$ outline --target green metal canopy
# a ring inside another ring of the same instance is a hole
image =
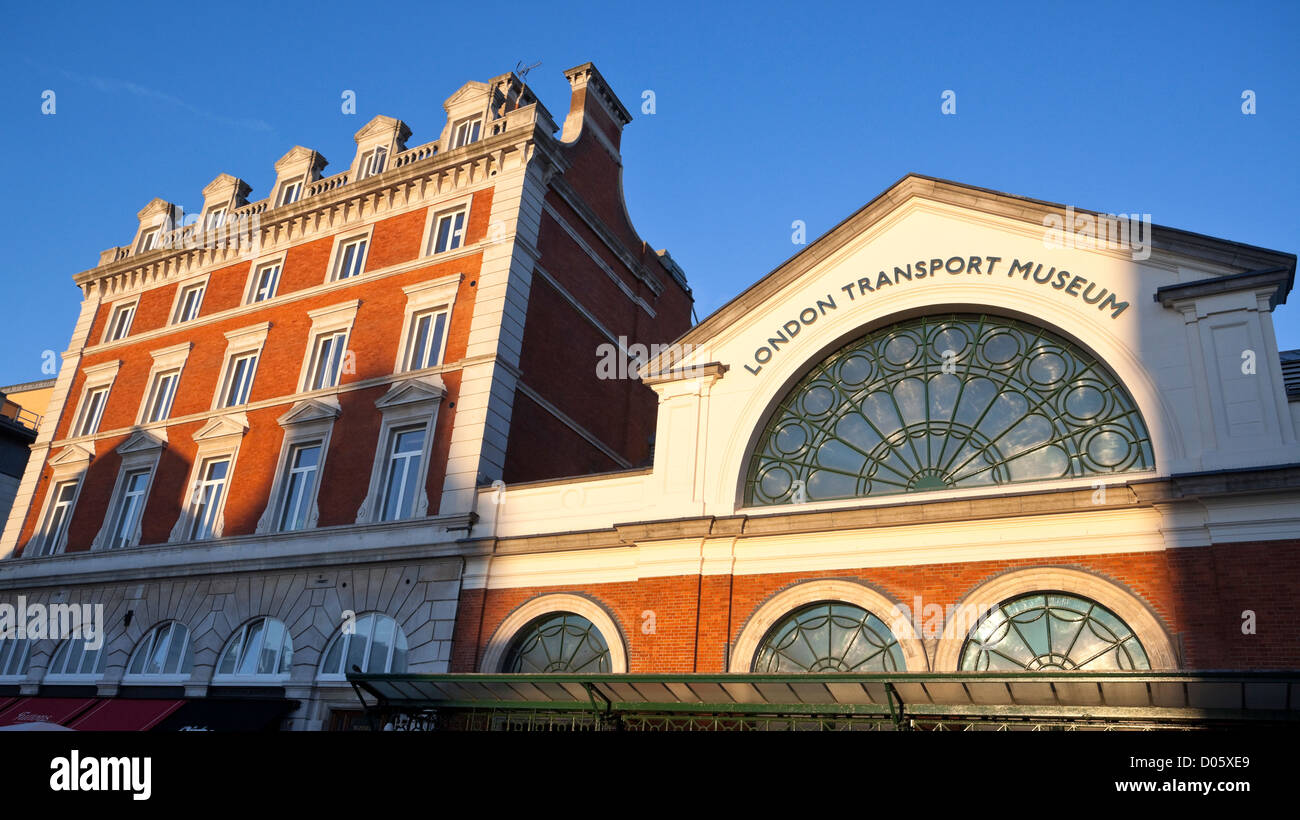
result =
[[[779,729],[816,728],[1149,728],[1300,722],[1300,672],[1191,672],[1027,673],[980,673],[647,675],[641,674],[423,674],[347,675],[376,728],[652,728]]]

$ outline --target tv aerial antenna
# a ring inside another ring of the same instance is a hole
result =
[[[541,60],[531,65],[525,66],[524,61],[521,60],[516,63],[515,72],[519,77],[522,82],[526,85],[526,78],[529,72],[542,65]]]

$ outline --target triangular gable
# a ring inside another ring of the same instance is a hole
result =
[[[339,407],[317,399],[307,399],[295,403],[292,408],[278,419],[278,423],[282,426],[288,426],[338,418],[341,412]]]
[[[469,81],[445,100],[443,109],[449,109],[469,100],[484,97],[490,93],[490,85],[474,81]]]
[[[411,136],[411,129],[402,121],[395,118],[383,115],[377,115],[357,132],[353,137],[358,143],[369,137],[381,134],[397,133],[399,141],[403,141]]]
[[[1065,220],[1066,213],[1096,218],[1109,216],[1095,211],[1043,201],[936,178],[909,174],[721,307],[675,341],[673,347],[703,348],[720,333],[745,320],[746,316],[805,275],[914,200],[921,199],[1030,224],[1041,232],[1049,219]],[[1293,285],[1296,259],[1295,255],[1151,224],[1150,248],[1200,260],[1236,272],[1281,268],[1290,270],[1286,291]],[[648,374],[671,370],[667,355],[651,359],[644,369]]]
[[[408,379],[394,384],[386,394],[375,402],[377,408],[382,408],[427,401],[440,401],[446,392],[445,386],[440,378],[435,375]]]
[[[88,464],[95,456],[94,451],[80,444],[70,444],[63,448],[59,453],[48,461],[48,466],[55,467],[82,464]]]
[[[322,168],[328,164],[326,159],[318,152],[302,146],[294,146],[273,165],[277,171],[290,164],[300,162],[311,162],[317,167]]]
[[[194,441],[199,442],[230,436],[241,436],[249,429],[249,421],[243,412],[217,417],[211,420],[196,432],[193,436]]]
[[[134,453],[148,452],[166,447],[168,442],[165,430],[160,430],[156,432],[140,430],[134,433],[124,442],[115,449],[119,455],[126,455]]]

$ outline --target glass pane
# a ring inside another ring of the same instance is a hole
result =
[[[70,639],[67,643],[68,648],[67,652],[65,669],[68,674],[79,674],[85,647],[84,641],[80,639]]]
[[[262,632],[256,667],[256,674],[263,675],[273,675],[278,673],[277,665],[278,657],[284,637],[284,626],[276,619],[267,619],[263,622],[266,626]]]
[[[905,671],[906,667],[898,641],[885,623],[864,609],[847,603],[825,602],[804,607],[788,615],[771,629],[760,645],[753,663],[753,671],[765,673],[887,672]]]
[[[1155,465],[1148,434],[1133,399],[1102,364],[1076,345],[1028,323],[985,315],[962,314],[916,318],[877,330],[845,346],[812,367],[770,416],[751,459],[745,487],[747,505],[765,505],[970,487],[1147,470]]]
[[[534,673],[586,672],[603,673],[611,671],[609,650],[603,636],[591,621],[573,613],[561,612],[544,615],[525,626],[514,640],[503,664],[503,672]]]
[[[419,369],[426,367],[428,340],[431,319],[430,315],[422,315],[416,319],[411,346],[411,354],[410,369]]]
[[[265,620],[258,620],[247,627],[247,637],[240,658],[238,669],[238,675],[252,675],[258,672],[258,662],[262,648]]]
[[[346,658],[341,673],[346,674],[353,671],[355,667],[367,672],[366,663],[367,651],[374,626],[374,615],[364,615],[357,619],[355,626],[355,632],[350,637],[348,644]]]
[[[394,642],[395,621],[385,616],[376,616],[374,634],[366,664],[362,667],[365,671],[377,673],[387,673],[390,652]]]
[[[963,650],[960,667],[966,671],[1067,671],[1081,669],[1092,671],[1140,670],[1150,668],[1146,653],[1129,627],[1112,612],[1093,601],[1077,596],[1059,593],[1031,593],[1004,602],[988,614],[972,631]]]

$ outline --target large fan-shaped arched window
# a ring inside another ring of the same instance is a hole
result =
[[[1132,397],[1102,365],[1076,345],[1042,328],[986,314],[915,318],[868,334],[818,363],[781,402],[759,438],[747,473],[746,504],[768,505],[1117,473],[1153,468],[1154,460],[1146,428]]]
[[[899,643],[887,625],[876,616],[855,605],[838,602],[821,602],[798,609],[773,626],[760,645],[754,659],[752,671],[762,673],[888,672],[906,671],[906,664]]]
[[[558,612],[542,616],[528,623],[513,641],[503,664],[502,672],[523,673],[556,673],[563,672],[606,673],[611,671],[611,654],[604,637],[596,626],[588,619],[570,612]]]
[[[1004,602],[987,614],[972,631],[963,649],[960,664],[963,671],[1056,671],[1077,669],[1092,671],[1147,670],[1151,668],[1146,652],[1128,625],[1111,611],[1096,602],[1079,596],[1052,592],[1025,594]]]

